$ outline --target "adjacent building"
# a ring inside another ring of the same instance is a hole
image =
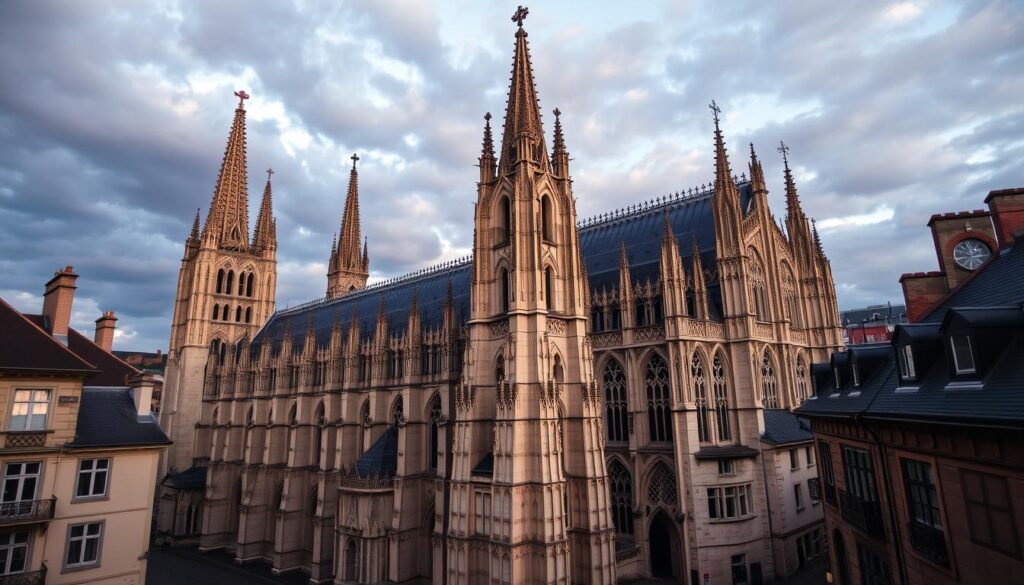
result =
[[[69,265],[47,282],[42,314],[22,314],[0,299],[0,467],[3,485],[0,497],[0,584],[120,583],[140,585],[144,584],[158,459],[170,442],[150,413],[153,377],[138,371],[109,352],[113,338],[112,313],[99,317],[93,341],[68,326],[77,276]]]
[[[519,18],[504,125],[498,138],[485,115],[471,257],[366,287],[370,257],[359,230],[357,156],[353,162],[340,230],[329,250],[327,297],[273,313],[274,246],[269,179],[254,238],[245,233],[244,108],[238,107],[207,222],[195,225],[186,243],[169,352],[163,418],[177,443],[164,475],[158,522],[162,539],[232,551],[240,562],[265,561],[277,572],[300,570],[317,583],[614,583],[617,579],[652,576],[696,583],[762,583],[792,572],[820,551],[820,522],[807,487],[806,436],[778,435],[780,415],[811,396],[811,365],[842,345],[830,264],[803,209],[786,158],[784,222],[775,221],[759,159],[751,146],[747,177],[734,177],[714,104],[714,183],[580,221],[571,182],[570,157],[557,108],[549,151],[531,67],[526,33]],[[791,468],[790,448],[798,449],[799,469]],[[228,190],[224,169],[238,169]],[[797,483],[807,501],[791,501]]]
[[[868,343],[884,343],[891,339],[896,324],[907,322],[906,306],[902,305],[894,305],[890,303],[885,305],[875,305],[842,311],[841,315],[843,330],[843,340],[845,345],[852,345]]]
[[[815,367],[816,393],[798,411],[812,421],[832,559],[833,582],[841,585],[878,584],[1005,583],[1024,573],[1024,245],[1024,188],[992,191],[986,199],[989,210],[934,215],[930,221],[941,270],[934,272],[904,274],[901,278],[912,323],[896,325],[891,343],[854,346]]]

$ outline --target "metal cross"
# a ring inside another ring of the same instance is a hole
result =
[[[270,179],[271,181],[271,177],[274,172],[271,167],[266,170],[268,177],[267,179],[269,183]]]
[[[557,108],[556,107],[553,111],[553,113],[557,119],[559,117],[561,113],[559,109]]]
[[[356,167],[356,162],[361,159],[359,158],[357,154],[354,153],[350,158],[353,160],[353,169],[357,168]]]
[[[251,98],[244,90],[239,90],[234,92],[235,96],[239,97],[239,108],[243,107],[244,100]]]
[[[790,149],[789,147],[785,145],[783,141],[780,141],[780,145],[776,150],[781,153],[783,157],[785,165],[788,165],[788,153]]]
[[[712,100],[708,107],[712,110],[714,120],[717,124],[719,121],[719,115],[722,111],[720,107],[718,107],[716,101]]]
[[[517,23],[519,27],[522,27],[523,23],[529,12],[528,8],[520,5],[512,17],[511,20]]]
[[[491,116],[490,112],[487,112],[484,117],[484,118],[488,123],[492,118],[492,114]]]

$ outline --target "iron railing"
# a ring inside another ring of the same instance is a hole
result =
[[[47,569],[45,564],[37,571],[17,573],[15,574],[0,575],[0,585],[45,585]]]
[[[910,541],[912,546],[918,552],[932,560],[940,564],[946,564],[948,560],[944,531],[940,529],[915,522],[910,522],[908,526]]]
[[[48,499],[20,501],[16,502],[0,502],[0,526],[41,522],[47,522],[53,519],[54,515],[56,497]]]
[[[839,490],[840,508],[843,519],[858,528],[867,535],[881,537],[885,534],[881,511],[881,507],[879,501],[869,501],[844,490]]]

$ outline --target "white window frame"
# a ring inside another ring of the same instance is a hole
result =
[[[955,372],[958,374],[972,374],[976,372],[976,363],[973,354],[973,346],[969,335],[950,335],[950,344],[954,362]],[[956,342],[959,337],[966,341],[966,345],[967,352],[966,356],[970,361],[969,365],[965,364],[961,367],[961,361]]]
[[[0,537],[0,549],[6,552],[5,557],[0,565],[0,576],[16,575],[26,572],[30,565],[31,559],[31,548],[30,550],[32,532],[28,530],[22,530],[8,533]],[[24,549],[24,556],[23,565],[21,570],[11,571],[10,567],[14,551],[20,548]],[[24,542],[17,542],[17,536],[22,534],[25,538]]]
[[[797,483],[793,484],[793,490],[795,506],[797,511],[802,511],[805,507],[802,488],[802,483]]]
[[[53,395],[52,389],[46,388],[16,388],[13,394],[12,404],[8,427],[8,431],[46,431],[49,421],[50,408]],[[41,428],[32,425],[33,416],[39,416],[37,409],[45,410],[41,413],[43,419]],[[15,425],[15,416],[24,417],[24,423],[19,429]],[[19,405],[27,405],[26,414],[16,414],[19,409]],[[28,393],[28,400],[19,400],[18,396],[23,393]],[[36,399],[39,392],[45,393],[45,401]]]
[[[796,448],[792,448],[788,450],[790,462],[790,466],[791,470],[796,470],[800,469],[800,465],[799,450]]]
[[[105,520],[100,521],[68,525],[63,558],[64,572],[94,568],[100,566],[105,528]],[[86,560],[85,553],[89,540],[96,540],[96,554],[94,559]],[[73,562],[68,562],[72,547],[75,542],[81,542],[78,560]],[[74,529],[82,527],[82,536],[73,536]],[[90,534],[89,531],[91,526],[98,526],[96,534]]]
[[[913,381],[917,379],[916,370],[914,362],[912,347],[910,344],[905,344],[898,347],[898,353],[900,369],[900,373],[904,381]]]
[[[714,522],[723,522],[744,520],[755,516],[753,504],[752,488],[750,483],[723,486],[712,486],[707,488],[707,495],[709,503],[708,511],[710,520]],[[733,515],[728,515],[727,500],[733,500]],[[712,516],[711,505],[713,501],[716,513]]]
[[[78,465],[76,475],[76,479],[72,501],[92,500],[109,498],[110,472],[111,474],[112,460],[109,458],[91,458],[87,459],[80,459]],[[84,475],[90,487],[90,493],[83,495],[79,495],[79,489],[82,484]],[[105,474],[100,492],[92,493],[96,488],[96,476],[101,473]],[[87,464],[92,464],[88,470],[83,467]],[[103,467],[99,466],[103,463]]]

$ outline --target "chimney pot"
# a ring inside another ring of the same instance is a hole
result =
[[[78,276],[71,265],[67,265],[63,270],[56,271],[54,277],[49,280],[45,286],[43,309],[43,313],[48,322],[51,335],[63,344],[67,345],[72,305]]]
[[[116,328],[116,317],[114,311],[109,310],[103,312],[102,316],[95,321],[95,327],[94,342],[100,347],[109,353],[112,349],[112,345]]]

